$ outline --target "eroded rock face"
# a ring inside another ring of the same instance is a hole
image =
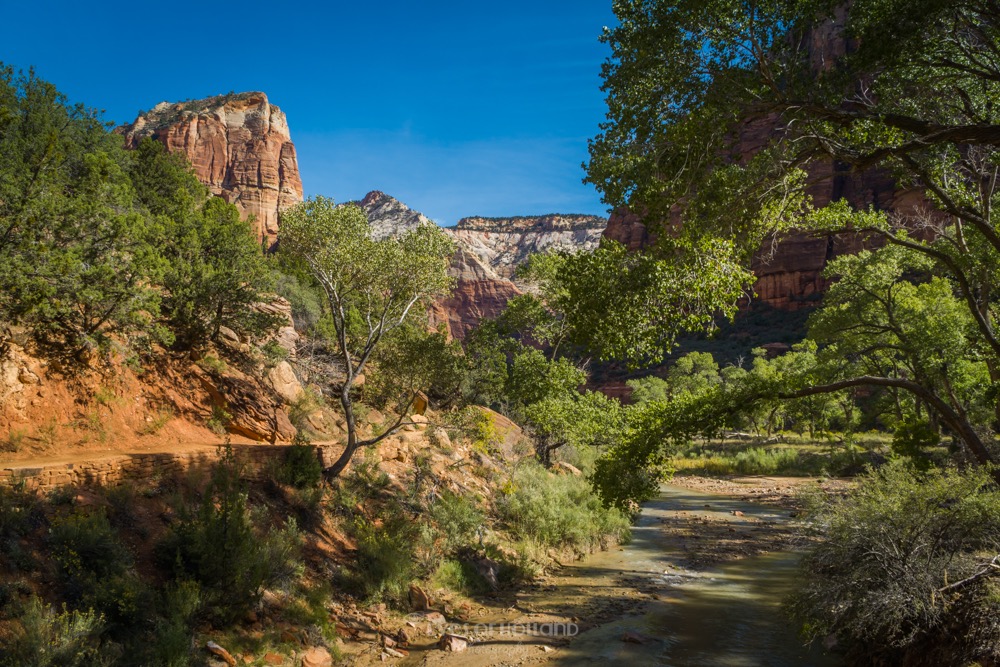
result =
[[[521,293],[512,281],[500,275],[468,248],[464,239],[455,237],[457,248],[448,271],[455,279],[455,287],[451,296],[434,304],[431,309],[431,326],[444,325],[450,336],[461,338],[483,318],[495,317],[502,311],[509,299]],[[361,207],[367,215],[375,236],[382,237],[402,234],[421,224],[433,224],[426,216],[383,192],[373,190],[362,200],[354,203]]]
[[[358,206],[364,210],[372,227],[373,236],[379,239],[404,233],[424,224],[433,224],[431,220],[418,211],[412,209],[396,199],[378,190],[369,192],[361,201],[349,202]]]
[[[119,129],[130,146],[135,146],[142,138],[151,137],[160,142],[170,151],[184,154],[192,163],[196,175],[213,193],[236,205],[245,217],[254,216],[257,235],[270,245],[276,239],[279,212],[303,200],[303,190],[296,157],[285,114],[261,92],[248,92],[177,103],[161,102],[149,112],[141,115],[134,122]]]
[[[543,216],[523,216],[508,218],[492,218],[472,217],[464,218],[450,231],[457,242],[503,278],[512,279],[516,268],[525,262],[534,253],[563,250],[571,251],[592,250],[598,246],[607,222],[605,218],[597,216],[552,214]]]

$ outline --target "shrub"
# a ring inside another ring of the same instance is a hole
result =
[[[85,612],[63,610],[57,612],[36,597],[32,597],[26,605],[11,636],[2,638],[4,648],[0,653],[0,665],[7,667],[89,667],[110,663],[100,653],[100,638],[103,628],[103,618],[92,609]]]
[[[203,586],[205,606],[217,620],[227,622],[240,617],[258,601],[265,587],[286,583],[298,574],[300,566],[298,555],[300,539],[296,523],[290,519],[282,530],[257,530],[249,509],[247,493],[239,478],[240,468],[231,449],[227,448],[219,464],[214,470],[210,484],[196,512],[188,512],[165,538],[158,548],[161,563],[172,568],[179,579],[193,579]]]
[[[735,458],[735,468],[741,474],[773,474],[781,472],[787,472],[795,468],[798,460],[798,451],[794,449],[776,449],[750,448],[737,454]]]
[[[321,482],[323,469],[315,448],[296,435],[296,442],[287,448],[283,459],[275,471],[276,481],[299,489],[315,487]]]
[[[5,564],[15,570],[27,570],[33,568],[34,562],[30,555],[21,545],[22,538],[44,523],[45,519],[41,506],[36,496],[21,489],[12,487],[0,486],[0,564]]]
[[[452,552],[471,543],[474,539],[477,531],[485,522],[485,516],[472,500],[449,491],[445,490],[430,508],[430,515],[442,537],[443,547],[444,552]]]
[[[137,623],[140,617],[149,610],[149,591],[132,568],[133,558],[102,510],[86,514],[78,512],[53,522],[49,535],[49,547],[60,577],[64,596],[74,606],[84,609],[89,608],[101,613],[112,631],[120,635],[125,628]]]
[[[843,499],[824,502],[815,513],[813,523],[822,539],[803,559],[803,581],[792,606],[804,622],[807,634],[813,638],[833,633],[849,644],[860,663],[903,664],[907,655],[917,656],[926,664],[966,664],[977,661],[995,662],[1000,644],[1000,591],[996,579],[976,573],[996,572],[986,565],[1000,553],[1000,492],[985,471],[956,472],[936,470],[924,473],[899,460],[865,475],[856,490]]]
[[[441,561],[431,578],[431,582],[434,587],[447,589],[468,596],[486,594],[490,589],[489,585],[473,564],[469,562],[451,559]]]
[[[530,538],[546,546],[559,547],[570,547],[580,550],[589,550],[602,545],[609,539],[618,540],[627,537],[630,524],[628,518],[618,509],[604,507],[585,478],[571,475],[553,475],[534,462],[520,466],[515,470],[506,494],[498,500],[497,507],[501,517],[516,534]]]
[[[410,583],[418,575],[415,549],[421,526],[398,508],[378,521],[371,521],[363,517],[355,517],[351,531],[357,545],[354,571],[345,583],[357,593],[368,599],[381,599],[391,603],[403,603]]]

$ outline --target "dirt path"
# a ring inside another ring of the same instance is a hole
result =
[[[717,495],[690,488],[704,484],[685,479],[684,486],[672,485],[661,498],[646,505],[634,529],[632,543],[564,567],[532,589],[519,594],[511,608],[482,608],[465,621],[433,614],[411,615],[408,623],[386,624],[382,631],[390,635],[402,628],[410,640],[405,659],[390,657],[374,642],[349,644],[353,664],[434,665],[472,667],[531,665],[694,665],[723,664],[789,666],[837,664],[802,648],[794,630],[779,613],[782,593],[794,575],[796,558],[787,551],[795,545],[791,503],[783,507],[751,502],[742,498],[771,497],[769,489],[790,489],[806,482],[777,478],[739,481],[740,497]],[[459,652],[440,651],[435,642],[445,631],[468,638],[468,648]]]

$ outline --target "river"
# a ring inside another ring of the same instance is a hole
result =
[[[644,505],[629,543],[567,565],[533,589],[518,594],[516,604],[505,610],[483,610],[483,615],[451,630],[472,639],[468,648],[455,654],[436,649],[437,632],[429,631],[410,645],[410,655],[398,664],[473,667],[510,667],[526,665],[593,665],[735,667],[830,667],[844,663],[815,646],[807,649],[780,608],[797,575],[798,554],[789,550],[760,554],[695,569],[685,569],[692,551],[684,549],[686,539],[714,548],[719,542],[751,542],[770,526],[787,527],[789,511],[666,484],[658,498]],[[679,521],[693,528],[681,536],[664,526]],[[552,636],[545,631],[554,627],[568,628],[573,637]]]

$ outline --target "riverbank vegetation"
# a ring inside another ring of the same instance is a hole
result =
[[[694,374],[696,390],[685,394],[650,386],[636,387],[650,398],[646,418],[598,462],[595,483],[605,499],[616,504],[654,491],[649,471],[666,471],[680,444],[737,431],[773,436],[794,420],[819,434],[839,432],[845,457],[857,451],[856,433],[874,428],[891,435],[891,466],[866,473],[857,491],[814,514],[820,542],[807,558],[799,609],[814,637],[827,632],[860,663],[883,660],[931,664],[994,663],[1000,656],[993,623],[998,529],[986,508],[994,502],[997,480],[998,346],[996,293],[1000,244],[996,219],[997,95],[1000,13],[990,4],[930,0],[917,5],[889,0],[752,4],[679,0],[674,2],[616,3],[619,24],[603,35],[613,53],[603,72],[609,118],[591,143],[588,176],[612,206],[639,212],[658,238],[641,251],[654,279],[635,284],[626,297],[615,291],[575,293],[575,275],[588,275],[586,262],[569,260],[564,265],[567,311],[583,307],[612,326],[629,316],[594,302],[652,303],[672,285],[681,284],[699,259],[702,281],[716,288],[683,295],[674,325],[702,328],[698,313],[731,314],[752,284],[751,261],[767,261],[766,249],[790,234],[819,236],[857,248],[828,262],[824,276],[832,283],[807,324],[807,339],[774,359],[756,358],[713,380]],[[665,328],[659,337],[623,326],[616,353],[640,367],[657,361],[675,346],[677,329]],[[799,459],[773,446],[705,458],[700,465],[750,469],[793,468]],[[851,196],[843,186],[874,178],[877,173],[892,175],[898,198]],[[601,249],[615,271],[630,272],[640,261],[620,262],[620,248]]]

